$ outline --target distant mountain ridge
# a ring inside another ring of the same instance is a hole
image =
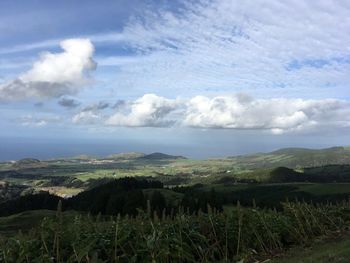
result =
[[[270,153],[275,154],[292,154],[309,153],[313,153],[328,152],[332,153],[337,152],[341,152],[346,151],[346,147],[338,146],[334,146],[336,147],[332,147],[320,149],[301,148],[295,147],[294,149],[293,147],[287,148],[282,148],[275,151],[270,152]]]
[[[178,156],[170,155],[158,152],[153,153],[149,154],[140,157],[140,159],[152,160],[156,160],[173,159],[187,159],[186,157],[182,156]]]
[[[336,146],[338,147],[333,147],[321,149],[299,148],[284,148],[265,153],[259,153],[226,157],[224,159],[232,161],[232,164],[246,168],[273,168],[282,166],[294,169],[296,168],[313,167],[328,165],[337,165],[350,164],[350,147]],[[171,160],[186,160],[186,157],[179,155],[171,155],[159,152],[156,152],[148,154],[137,152],[129,152],[125,153],[118,153],[109,155],[105,157],[98,157],[85,155],[81,155],[73,157],[51,159],[48,161],[63,160],[75,160],[86,161],[95,159],[100,160],[108,159],[117,161],[122,160],[158,161]],[[46,166],[47,162],[32,158],[26,158],[16,161],[11,165],[15,168],[20,168]]]
[[[40,160],[33,158],[24,158],[22,159],[21,159],[15,162],[19,165],[26,164],[40,163]]]
[[[46,163],[34,158],[23,158],[25,159],[21,159],[13,163],[12,166],[14,168],[20,169],[30,167],[42,167],[47,165]]]
[[[350,164],[350,147],[329,147],[331,148],[319,149],[297,148],[284,148],[274,151],[267,153],[259,153],[255,154],[238,156],[229,157],[227,158],[238,164],[244,167],[257,168],[255,167],[266,168],[270,168],[282,166],[290,168],[312,167],[328,165],[343,164]]]
[[[108,155],[107,158],[114,159],[132,159],[139,158],[145,156],[145,154],[144,153],[136,152],[128,152],[126,153],[120,153]]]

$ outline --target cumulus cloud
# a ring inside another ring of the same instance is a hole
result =
[[[84,107],[77,113],[72,117],[72,122],[76,124],[86,124],[90,125],[99,123],[103,123],[103,122],[106,118],[106,114],[103,114],[103,111],[113,107],[110,103],[103,101],[99,101],[99,102],[88,105]]]
[[[72,117],[72,122],[76,124],[87,124],[92,125],[90,124],[95,124],[101,121],[102,117],[100,114],[90,110],[91,111],[83,111],[78,113]]]
[[[35,97],[43,98],[48,97],[58,97],[62,95],[76,93],[81,87],[90,83],[91,79],[88,73],[96,69],[96,64],[92,58],[94,51],[94,47],[89,39],[69,39],[61,42],[60,45],[63,50],[61,53],[52,53],[48,52],[41,54],[40,59],[34,63],[31,69],[22,74],[12,81],[0,85],[0,100],[20,100]]]
[[[331,99],[317,100],[295,99],[278,98],[270,99],[255,99],[244,94],[238,94],[230,96],[219,96],[213,97],[197,96],[187,100],[169,99],[151,94],[147,94],[142,97],[132,102],[127,102],[127,107],[117,109],[116,112],[105,120],[105,124],[115,126],[140,127],[169,127],[174,125],[194,128],[217,129],[240,129],[268,131],[274,134],[279,134],[293,132],[303,132],[314,131],[317,129],[327,129],[350,128],[350,102],[342,100]],[[94,114],[81,112],[82,116],[96,120],[99,119]]]
[[[208,128],[243,129],[257,129],[268,130],[276,134],[287,132],[300,131],[305,131],[317,127],[339,127],[350,121],[350,119],[347,115],[350,111],[350,103],[345,101],[329,99],[321,100],[286,99],[282,98],[268,99],[260,99],[242,100],[236,96],[224,96],[209,98],[201,96],[197,96],[189,101],[184,121],[185,126]]]
[[[176,100],[172,100],[152,94],[147,94],[142,97],[138,99],[131,103],[128,108],[126,113],[121,112],[119,111],[111,116],[106,120],[106,124],[111,125],[121,126],[136,127],[160,127],[169,126],[174,124],[175,120],[168,117],[174,110],[178,109],[181,104]]]

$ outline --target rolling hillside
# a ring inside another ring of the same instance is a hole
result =
[[[252,169],[259,168],[272,168],[282,166],[290,168],[313,167],[329,165],[334,164],[350,164],[350,148],[346,147],[331,147],[333,148],[319,149],[293,148],[286,148],[275,151],[268,153],[261,153],[249,155],[229,157],[228,159],[232,160],[236,164],[241,167]]]

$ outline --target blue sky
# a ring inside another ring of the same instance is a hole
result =
[[[84,139],[97,142],[103,138],[115,143],[130,143],[128,150],[138,150],[136,145],[149,145],[148,150],[152,151],[152,145],[163,145],[153,150],[175,151],[174,145],[183,145],[184,154],[199,155],[188,149],[197,148],[207,156],[232,154],[292,146],[322,147],[336,144],[349,145],[350,109],[349,95],[350,71],[350,6],[349,1],[240,1],[236,0],[188,1],[139,1],[135,0],[95,1],[6,1],[0,1],[0,126],[0,137],[4,141],[9,138],[46,139],[53,142]]]

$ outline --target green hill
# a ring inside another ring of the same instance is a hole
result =
[[[25,158],[23,159],[22,159],[16,162],[17,165],[31,164],[35,164],[40,163],[40,160],[32,158]]]
[[[134,159],[139,158],[145,156],[145,154],[143,153],[135,152],[132,152],[128,153],[122,153],[112,154],[106,157],[110,159],[123,160]]]
[[[47,166],[47,163],[34,158],[25,158],[20,160],[19,160],[12,164],[12,167],[16,169],[32,168],[36,168],[43,167]]]
[[[230,157],[228,159],[232,160],[234,163],[241,167],[252,169],[261,168],[273,168],[282,166],[290,168],[313,167],[329,165],[342,164],[350,164],[350,148],[344,147],[331,147],[333,148],[319,149],[293,148],[286,148],[275,151],[268,153],[261,153],[249,155]]]
[[[186,157],[182,156],[177,156],[165,154],[163,153],[156,152],[154,153],[148,154],[144,156],[140,157],[140,159],[149,160],[162,160],[179,159],[186,159]]]

